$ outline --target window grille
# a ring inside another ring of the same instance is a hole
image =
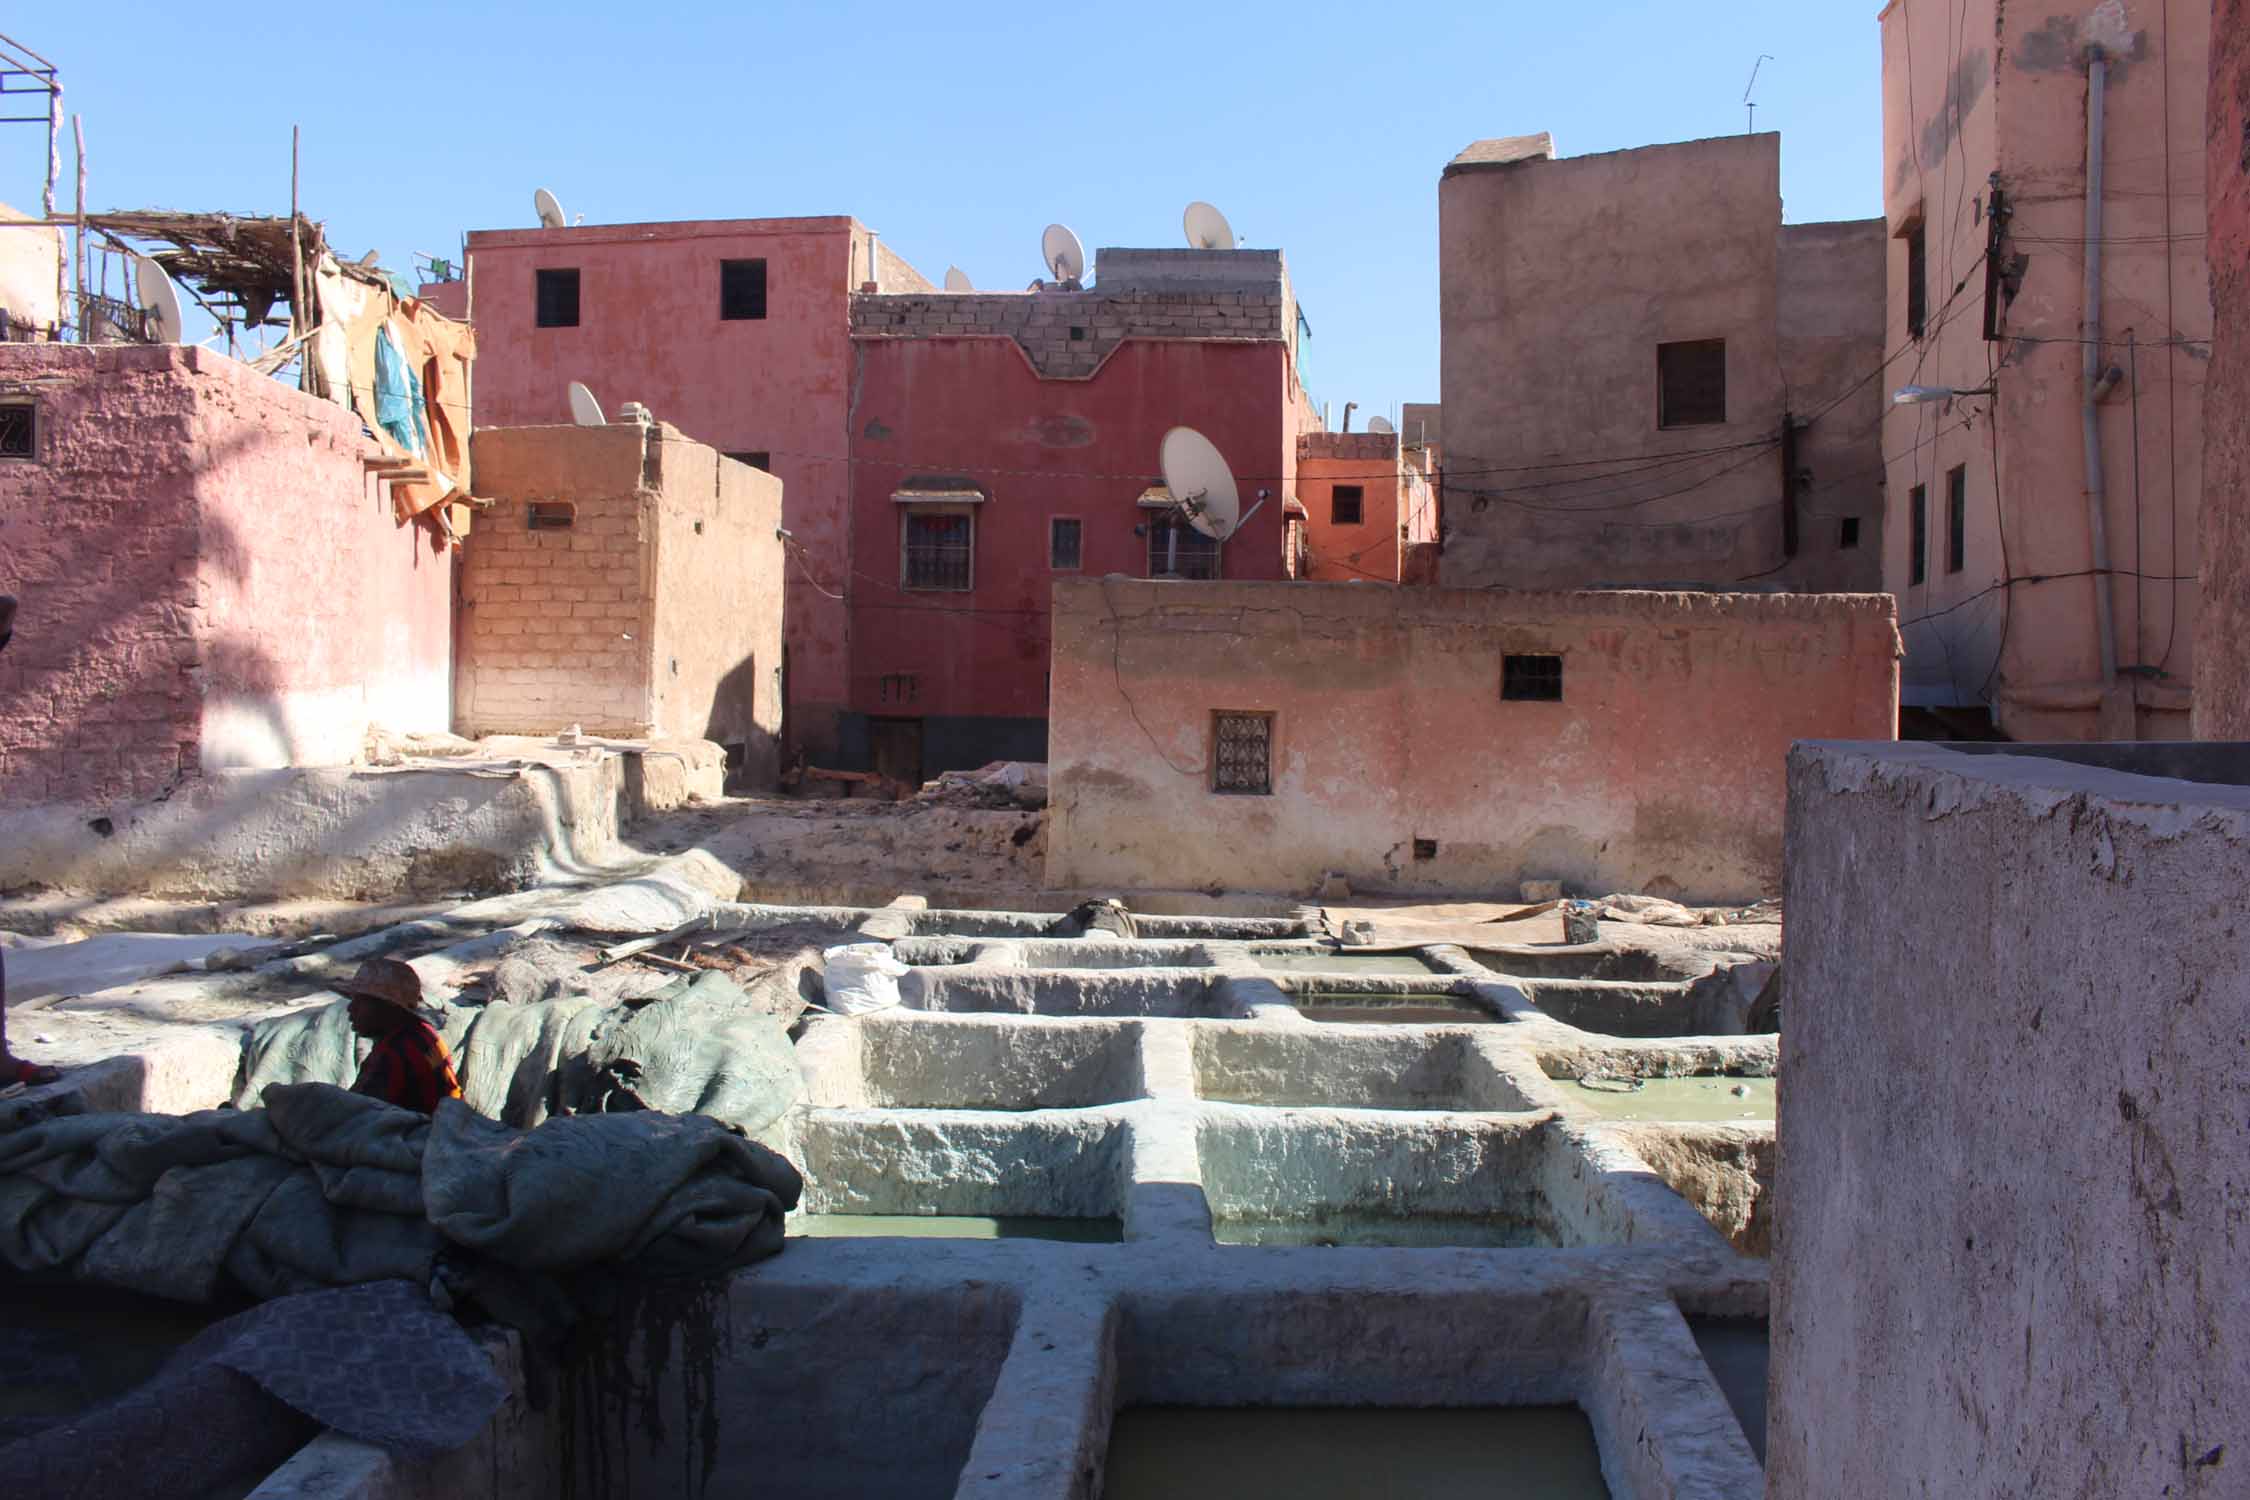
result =
[[[535,272],[536,325],[540,327],[574,327],[580,325],[580,272],[576,269],[540,269]]]
[[[906,518],[904,587],[914,589],[966,591],[971,587],[972,517],[954,514],[909,514]]]
[[[721,261],[721,320],[761,320],[767,317],[767,290],[766,261],[760,258]]]
[[[0,403],[0,458],[35,459],[37,455],[37,425],[36,406],[30,403]]]
[[[1266,713],[1224,711],[1214,714],[1213,790],[1218,793],[1240,795],[1271,795],[1271,752],[1273,715]]]
[[[1082,522],[1075,518],[1052,518],[1050,524],[1050,568],[1059,571],[1072,571],[1081,568],[1082,548]]]
[[[1216,580],[1221,576],[1220,544],[1192,527],[1175,513],[1152,520],[1148,530],[1148,577],[1169,578],[1196,580]]]
[[[1947,475],[1948,536],[1946,570],[1949,574],[1964,571],[1965,558],[1966,468],[1965,464],[1952,468]]]
[[[1332,525],[1357,525],[1363,522],[1364,487],[1357,485],[1335,485],[1332,491]]]

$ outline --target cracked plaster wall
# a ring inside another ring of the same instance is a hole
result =
[[[1816,744],[1791,754],[1787,902],[1790,913],[1775,1223],[1770,1495],[2031,1495],[2076,1500],[2147,1494],[2201,1500],[2240,1494],[2250,1450],[2250,1369],[2239,1334],[2250,1322],[2250,1290],[2236,1273],[2250,1200],[2250,1046],[2242,1022],[2250,936],[2238,895],[2250,878],[2250,789],[2171,781],[2021,756],[1963,756],[1934,747]]]
[[[1521,878],[1551,876],[1598,891],[1646,889],[1691,899],[1742,900],[1779,889],[1784,755],[1794,739],[1828,735],[1890,736],[1896,721],[1896,637],[1892,601],[1877,595],[1542,594],[1295,583],[1150,583],[1114,578],[1056,585],[1048,884],[1062,888],[1308,890],[1337,870],[1358,888],[1432,892],[1510,891]],[[1217,795],[1210,787],[1212,714],[1222,710],[1273,714],[1272,796]],[[1502,702],[1502,657],[1510,652],[1564,657],[1562,702]],[[1415,839],[1435,840],[1435,857],[1414,859]]]

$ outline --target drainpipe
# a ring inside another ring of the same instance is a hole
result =
[[[2106,527],[2106,498],[2098,407],[2102,391],[2101,333],[2102,329],[2101,280],[2102,261],[2104,120],[2107,65],[2105,51],[2096,44],[2088,48],[2087,132],[2084,223],[2084,280],[2082,298],[2082,420],[2085,481],[2095,592],[2097,641],[2105,703],[2116,682],[2117,668],[2113,613],[2113,595]]]

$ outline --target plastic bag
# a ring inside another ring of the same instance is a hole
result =
[[[902,1003],[898,980],[910,972],[909,966],[893,957],[888,946],[877,942],[836,946],[824,950],[826,1007],[841,1015],[856,1015],[895,1007]]]

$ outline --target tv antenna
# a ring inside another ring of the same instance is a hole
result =
[[[1743,101],[1748,112],[1746,126],[1746,133],[1754,133],[1755,103],[1751,97],[1762,62],[1766,60],[1776,60],[1772,54],[1759,54],[1754,61],[1753,68],[1744,92]]]
[[[134,275],[137,299],[147,311],[147,332],[156,343],[173,344],[181,342],[183,335],[182,311],[176,290],[169,276],[158,262],[146,255],[135,255],[134,260]]]
[[[585,384],[574,381],[569,383],[567,390],[568,402],[575,424],[585,426],[607,426],[605,416],[599,403]]]
[[[541,227],[551,229],[565,228],[568,222],[557,197],[548,188],[540,187],[534,192],[534,207]]]
[[[1237,487],[1232,472],[1217,448],[1198,431],[1184,426],[1171,428],[1162,439],[1159,462],[1172,500],[1191,527],[1220,543],[1238,531],[1263,504],[1268,494],[1263,489],[1248,514],[1240,511]]]
[[[1052,277],[1065,290],[1079,290],[1085,270],[1085,253],[1079,237],[1066,226],[1057,223],[1048,225],[1042,237],[1042,256]]]
[[[947,292],[962,293],[974,291],[973,284],[967,274],[956,266],[949,266],[944,277],[944,288]]]
[[[1206,250],[1232,250],[1238,247],[1237,238],[1225,216],[1212,204],[1199,200],[1188,204],[1183,217],[1183,226],[1189,247]]]

